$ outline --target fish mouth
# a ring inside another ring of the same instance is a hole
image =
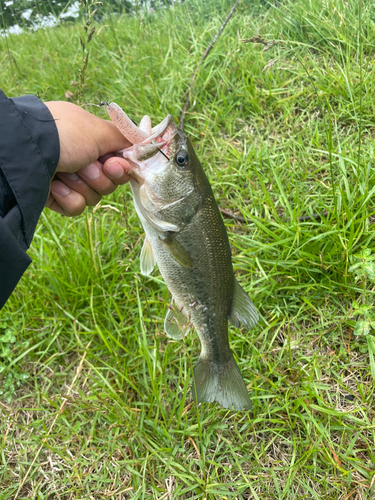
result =
[[[168,133],[169,129],[173,124],[173,131],[169,132],[173,132],[173,136],[176,131],[176,127],[174,123],[173,119],[171,115],[167,115],[167,116],[161,123],[156,126],[152,128],[152,134],[146,141],[142,141],[144,142],[156,140],[161,136],[161,141],[166,140],[168,140],[163,136]]]
[[[170,159],[169,154],[169,144],[174,137],[177,131],[172,116],[168,115],[161,123],[153,128],[151,136],[140,143],[136,144],[133,146],[140,161],[142,161],[144,154],[152,156],[158,152],[162,153],[169,162]]]
[[[171,115],[168,115],[163,121],[152,129],[152,134],[145,140],[121,151],[124,158],[128,160],[132,167],[132,172],[135,176],[136,182],[143,183],[144,177],[147,171],[151,171],[154,173],[160,173],[166,169],[171,159],[172,152],[170,147],[177,133],[177,128]]]

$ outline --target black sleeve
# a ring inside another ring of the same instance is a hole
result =
[[[8,99],[0,89],[0,310],[5,303],[31,261],[26,251],[29,247],[39,218],[48,196],[50,179],[54,176],[60,153],[58,133],[54,120],[47,107],[36,97],[30,95],[18,98]]]

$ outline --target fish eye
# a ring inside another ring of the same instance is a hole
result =
[[[181,151],[176,154],[175,159],[176,164],[181,167],[185,167],[188,166],[189,162],[189,156],[185,151]]]

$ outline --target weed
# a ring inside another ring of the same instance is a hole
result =
[[[17,340],[17,335],[19,338],[20,332],[16,330],[15,326],[10,323],[3,317],[0,320],[0,374],[4,374],[1,387],[0,388],[0,398],[4,398],[7,403],[10,403],[17,389],[21,387],[22,382],[28,378],[28,374],[20,371],[16,366],[10,371],[9,369],[17,359],[19,353],[24,351],[29,345],[28,341]]]
[[[369,248],[364,248],[360,253],[356,254],[351,257],[352,265],[349,269],[355,276],[355,280],[362,282],[362,293],[357,300],[353,301],[353,316],[358,316],[354,329],[354,335],[366,337],[367,345],[367,349],[361,350],[366,353],[368,348],[371,372],[373,378],[375,383],[375,341],[373,332],[375,331],[375,315],[372,297],[372,293],[368,292],[368,285],[375,285],[375,257]]]

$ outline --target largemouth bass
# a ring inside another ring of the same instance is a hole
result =
[[[251,300],[235,279],[231,259],[231,252],[225,227],[210,185],[192,146],[186,135],[177,128],[171,116],[167,116],[158,126],[152,128],[149,117],[144,117],[138,129],[115,102],[106,106],[110,118],[133,145],[120,153],[131,163],[133,178],[130,182],[136,210],[144,228],[146,236],[141,253],[141,272],[145,275],[151,273],[156,262],[173,299],[165,318],[164,327],[167,334],[174,339],[181,339],[193,324],[199,336],[202,350],[194,371],[193,397],[196,402],[217,402],[226,408],[237,410],[250,409],[252,405],[244,382],[230,349],[228,335],[228,320],[238,328],[241,322],[248,330],[258,322],[258,314]]]

